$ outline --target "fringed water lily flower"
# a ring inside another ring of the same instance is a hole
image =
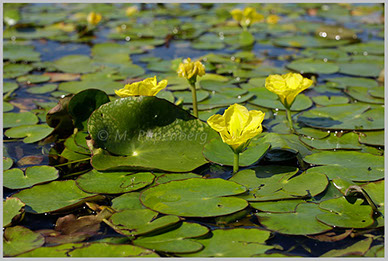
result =
[[[308,88],[312,85],[313,81],[307,78],[304,78],[301,74],[295,73],[289,73],[281,75],[271,75],[267,77],[265,83],[265,87],[270,91],[278,95],[280,101],[284,106],[286,110],[288,119],[290,127],[293,132],[293,125],[291,117],[290,109],[297,95],[301,92]]]
[[[144,96],[155,96],[156,94],[167,86],[167,80],[163,80],[158,83],[155,75],[153,78],[148,78],[142,81],[129,84],[126,84],[123,88],[119,90],[115,90],[116,95],[117,95],[123,98],[124,97],[135,96],[139,95]]]
[[[90,12],[87,17],[87,22],[91,25],[95,26],[96,25],[100,22],[102,18],[101,14],[93,12]]]
[[[264,20],[264,16],[261,14],[257,13],[255,9],[250,7],[246,7],[244,10],[236,9],[234,9],[230,12],[232,16],[235,21],[239,22],[240,25],[245,29],[251,25],[251,24],[262,21]]]
[[[181,63],[180,64],[177,71],[178,76],[183,77],[187,79],[190,85],[190,88],[192,92],[193,108],[195,118],[196,117],[198,117],[197,101],[196,92],[196,87],[195,87],[198,75],[200,77],[204,75],[205,75],[205,66],[199,61],[192,62],[190,58],[187,58]]]
[[[129,17],[133,15],[137,12],[138,12],[138,10],[137,6],[131,6],[127,8],[126,11],[125,10],[127,16]]]
[[[227,143],[233,150],[235,155],[234,166],[234,172],[238,172],[239,162],[239,154],[243,152],[249,144],[250,140],[262,132],[262,121],[264,120],[265,112],[254,110],[249,111],[246,107],[238,104],[230,105],[223,115],[216,114],[210,117],[207,121],[211,128],[219,132],[223,142]]]

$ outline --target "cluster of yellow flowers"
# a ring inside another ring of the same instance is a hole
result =
[[[192,62],[190,58],[187,58],[181,63],[180,64],[177,71],[178,75],[178,76],[183,77],[189,80],[193,78],[194,77],[195,78],[198,76],[202,77],[201,76],[205,75],[205,66],[199,61]]]
[[[246,28],[257,22],[262,22],[265,20],[268,24],[277,24],[280,19],[280,17],[276,15],[270,15],[265,19],[264,19],[264,15],[257,13],[255,9],[251,7],[247,7],[243,10],[239,9],[234,9],[230,12],[232,16],[233,19],[239,23],[241,27]]]

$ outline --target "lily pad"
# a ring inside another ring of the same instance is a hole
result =
[[[372,219],[373,209],[368,205],[360,205],[363,203],[363,199],[358,199],[353,203],[348,202],[345,197],[339,197],[341,198],[332,199],[321,202],[319,205],[320,208],[328,211],[329,212],[317,215],[317,219],[326,224],[337,227],[348,228],[364,228],[369,226],[374,223],[373,217]]]
[[[355,54],[359,54],[366,55],[370,54],[383,55],[384,53],[384,41],[369,41],[365,43],[359,43],[345,46],[341,46],[340,49],[347,52]]]
[[[50,77],[46,75],[42,75],[30,74],[31,75],[26,75],[18,77],[16,80],[20,83],[25,83],[29,84],[36,83],[41,83],[46,82],[50,80]]]
[[[368,90],[369,95],[370,95],[376,98],[382,98],[383,100],[384,96],[384,88],[383,86],[379,86],[377,87],[373,87]]]
[[[236,212],[243,209],[248,205],[247,201],[232,196],[246,192],[245,187],[234,182],[224,180],[219,178],[213,179],[192,178],[187,180],[173,181],[152,187],[144,191],[141,196],[142,204],[149,208],[164,214],[170,214],[188,217],[209,217],[225,215]]]
[[[15,256],[21,254],[39,247],[43,245],[45,241],[43,236],[39,233],[34,232],[24,227],[20,226],[16,226],[14,227],[10,227],[5,229],[3,239],[3,256]]]
[[[305,235],[318,234],[332,229],[331,227],[322,223],[317,220],[316,216],[323,213],[324,211],[320,209],[318,205],[314,203],[300,203],[296,208],[294,212],[288,213],[257,213],[256,215],[261,225],[272,231],[275,231],[283,234],[294,235]]]
[[[345,105],[335,105],[317,108],[312,109],[301,113],[298,118],[298,121],[312,127],[325,129],[344,130],[378,130],[384,128],[384,108],[377,105],[353,104],[347,104]]]
[[[142,173],[122,172],[100,172],[93,170],[89,172],[78,177],[76,181],[78,186],[84,191],[90,193],[109,194],[113,194],[124,193],[133,191],[138,190],[152,183],[155,177],[152,173],[146,172]]]
[[[178,172],[191,171],[207,162],[202,154],[203,145],[209,140],[219,135],[208,126],[208,125],[195,118],[183,110],[165,100],[154,97],[145,97],[140,96],[119,99],[101,106],[90,116],[88,127],[90,135],[98,147],[105,148],[96,150],[92,159],[92,164],[96,170],[107,170],[156,169]],[[120,156],[111,155],[107,152],[113,153]]]
[[[36,51],[34,51],[34,47],[30,45],[14,44],[4,44],[3,49],[3,58],[4,60],[8,60],[16,62],[18,61],[29,62],[35,62],[40,61],[40,53]]]
[[[12,113],[4,113],[3,116],[3,128],[18,127],[16,126],[27,125],[32,125],[38,123],[39,120],[35,114],[31,112],[24,112],[14,113],[10,112]]]
[[[25,204],[17,198],[11,197],[10,197],[3,201],[3,227],[7,227],[10,226],[14,218],[16,218],[23,214]]]
[[[24,125],[8,129],[4,134],[6,136],[10,138],[24,138],[23,141],[25,143],[33,143],[41,140],[49,135],[54,129],[44,124],[41,124],[37,125]]]
[[[322,139],[317,139],[304,137],[300,137],[300,140],[307,145],[316,149],[323,150],[337,150],[348,149],[352,150],[362,149],[362,148],[358,141],[358,134],[357,134],[353,132],[349,132],[351,133],[346,133],[342,135],[334,133],[330,133],[330,136]]]
[[[3,93],[7,93],[15,90],[20,86],[15,82],[3,82]]]
[[[19,257],[111,257],[158,257],[160,256],[150,250],[146,249],[136,246],[128,244],[121,244],[99,243],[69,243],[56,246],[42,247],[18,256]]]
[[[3,68],[3,76],[5,79],[8,78],[16,78],[16,77],[24,75],[33,70],[33,68],[31,65],[25,64],[5,64]]]
[[[94,65],[93,66],[93,61],[88,56],[84,55],[67,55],[55,61],[54,62],[54,66],[60,71],[67,73],[90,73],[96,71],[98,67]],[[73,66],[76,64],[78,66]]]
[[[362,240],[353,244],[350,246],[343,249],[334,249],[327,252],[320,256],[321,257],[356,257],[363,257],[370,247],[371,244],[373,240],[372,238],[368,238],[363,240]]]
[[[320,96],[315,96],[310,98],[318,105],[324,106],[333,105],[345,104],[349,103],[349,98],[348,98],[344,96],[327,96],[324,95]]]
[[[380,181],[368,183],[364,185],[362,185],[362,189],[366,192],[373,202],[377,207],[380,212],[384,215],[385,211],[385,204],[384,206],[385,199],[384,201],[385,181],[383,180]]]
[[[36,94],[40,94],[49,93],[55,91],[57,89],[57,85],[55,84],[46,84],[42,86],[32,87],[28,88],[26,91],[29,93]]]
[[[177,223],[181,220],[179,217],[172,215],[167,215],[157,218],[158,213],[149,209],[127,209],[116,213],[111,216],[110,221],[117,232],[127,236],[142,235],[168,227]]]
[[[265,241],[270,237],[270,232],[253,228],[245,229],[247,228],[237,228],[233,229],[218,229],[212,230],[212,237],[203,239],[196,239],[195,241],[203,245],[204,247],[202,251],[190,254],[182,254],[179,256],[188,257],[240,257],[249,257],[260,254],[274,247],[265,244]]]
[[[4,157],[3,155],[3,171],[8,169],[12,167],[13,163],[13,160],[11,158],[7,157]]]
[[[346,89],[346,93],[353,98],[359,101],[367,103],[380,104],[384,104],[384,98],[376,98],[370,95],[369,92],[370,89],[366,87],[349,87]]]
[[[183,100],[183,103],[187,104],[191,104],[193,100],[192,97],[192,93],[188,91],[176,91],[172,93],[178,100],[181,99]],[[198,102],[205,100],[208,96],[209,98],[209,93],[206,91],[200,90],[196,92],[197,96],[197,102]]]
[[[140,199],[140,192],[129,192],[131,193],[126,193],[120,196],[113,199],[112,202],[112,208],[116,210],[117,211],[128,210],[141,209],[146,208],[141,204]]]
[[[209,161],[223,165],[233,166],[234,153],[230,147],[220,139],[216,138],[207,143],[204,147],[203,154]],[[262,143],[264,144],[254,145],[248,146],[247,150],[240,154],[240,158],[239,165],[242,166],[248,166],[256,163],[259,159],[263,157],[270,147],[270,144],[266,143]]]
[[[104,197],[98,195],[86,193],[79,189],[76,185],[75,180],[67,180],[65,181],[54,181],[47,184],[39,185],[35,186],[31,188],[25,189],[13,195],[23,201],[26,205],[26,212],[37,213],[41,213],[59,211],[69,208],[74,208],[83,204],[84,202],[101,199]],[[59,190],[62,193],[58,193]]]
[[[270,91],[263,87],[257,87],[259,88],[254,88],[249,90],[252,94],[256,95],[256,98],[249,101],[250,103],[258,105],[263,107],[281,110],[285,110],[284,106],[281,103],[278,99],[278,96]],[[292,111],[300,111],[305,110],[312,106],[313,104],[310,98],[303,94],[299,94],[296,98],[291,108]]]
[[[381,65],[375,63],[369,62],[365,62],[351,61],[353,62],[349,62],[339,63],[340,70],[339,72],[344,74],[357,76],[366,77],[378,77],[382,69],[383,69]]]
[[[335,77],[327,79],[329,82],[336,83],[336,88],[343,88],[351,86],[368,87],[374,87],[378,86],[378,84],[376,80],[371,79],[367,78],[355,77]]]
[[[298,170],[294,167],[270,165],[264,165],[266,166],[261,166],[254,169],[248,169],[240,171],[233,176],[230,180],[238,183],[248,188],[248,193],[238,196],[249,201],[263,201],[285,199],[290,199],[308,197],[317,195],[325,190],[328,184],[327,177],[323,174],[319,173],[319,175],[312,175],[305,173],[295,176]]]
[[[317,60],[308,58],[306,59],[301,59],[293,61],[285,66],[287,67],[287,68],[298,72],[302,74],[305,73],[326,74],[330,74],[335,73],[339,71],[339,67],[335,63],[322,61],[323,60]]]
[[[27,188],[32,186],[38,184],[57,179],[59,177],[58,170],[53,167],[49,166],[34,166],[26,169],[24,174],[21,169],[16,168],[5,171],[3,175],[3,185],[8,188],[13,189],[18,189]]]
[[[256,202],[250,202],[250,205],[254,208],[259,210],[263,212],[277,213],[290,212],[295,212],[297,206],[301,203],[305,202],[305,200],[302,200],[295,199],[291,200],[281,200],[274,202],[270,201]]]
[[[287,47],[295,47],[299,48],[314,47],[333,47],[347,44],[351,42],[351,40],[333,40],[310,36],[297,36],[293,35],[295,36],[287,36],[274,39],[274,44],[278,46]]]
[[[255,94],[249,93],[243,95],[239,95],[234,97],[227,96],[219,93],[213,93],[209,98],[205,100],[198,103],[198,110],[207,110],[209,109],[223,107],[228,106],[231,104],[238,103],[242,103],[247,101],[251,99],[254,95]]]
[[[196,252],[202,249],[203,245],[190,239],[202,236],[208,233],[209,229],[206,227],[196,223],[183,222],[179,228],[163,233],[151,236],[144,236],[140,237],[133,241],[133,244],[150,249],[158,251],[174,253],[185,253]]]
[[[110,78],[99,79],[87,78],[84,77],[81,81],[76,81],[64,82],[59,84],[58,89],[59,91],[63,91],[69,93],[77,93],[81,91],[85,91],[91,88],[101,90],[99,91],[104,91],[105,93],[109,95],[113,95],[115,90],[121,89],[123,86],[123,84],[114,80]]]
[[[359,138],[359,142],[363,144],[378,146],[384,146],[384,131],[367,131],[369,132],[364,132],[360,133]]]
[[[323,151],[306,156],[304,159],[307,163],[318,165],[325,165],[323,166],[315,167],[308,170],[308,172],[317,172],[324,173],[331,179],[338,177],[345,178],[355,181],[371,181],[380,179],[384,177],[384,157],[355,151]]]
[[[169,174],[164,174],[160,176],[156,179],[156,184],[160,184],[169,182],[175,180],[181,180],[191,178],[200,178],[203,176],[193,173],[167,173]]]

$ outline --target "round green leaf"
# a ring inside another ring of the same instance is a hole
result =
[[[297,205],[306,201],[304,200],[292,199],[294,200],[286,200],[272,201],[254,202],[250,202],[250,205],[254,208],[264,212],[278,213],[289,212],[295,212]]]
[[[209,217],[225,215],[236,212],[245,208],[248,204],[245,200],[230,196],[242,193],[246,191],[245,187],[236,183],[217,178],[213,179],[192,178],[187,180],[173,181],[152,187],[144,191],[141,196],[142,204],[149,208],[164,214],[170,214],[188,217]]]
[[[67,55],[55,61],[54,61],[53,65],[60,71],[62,71],[66,73],[88,73],[96,71],[97,68],[93,63],[89,56],[83,55]],[[78,66],[73,66],[76,65]]]
[[[320,256],[321,257],[331,257],[329,258],[338,257],[362,257],[366,256],[364,255],[370,247],[373,240],[372,238],[369,238],[362,240],[355,243],[350,246],[343,249],[334,249],[327,252]]]
[[[288,213],[257,213],[256,215],[261,225],[272,231],[275,231],[283,234],[294,235],[305,235],[318,234],[332,229],[331,227],[324,224],[320,222],[316,219],[316,216],[323,213],[317,204],[311,203],[300,203],[296,208],[294,212]]]
[[[338,177],[345,178],[355,181],[371,181],[380,179],[384,177],[384,157],[361,152],[349,151],[324,151],[316,153],[307,156],[303,159],[308,163],[318,165],[325,165],[319,167],[311,168],[306,172],[317,172],[324,173],[331,179]]]
[[[298,36],[292,35],[294,36],[290,36],[282,37],[274,39],[274,44],[279,46],[286,47],[295,47],[299,48],[314,47],[333,47],[341,45],[347,44],[351,41],[349,40],[336,40],[326,39],[318,37],[308,36]]]
[[[113,225],[113,227],[117,232],[127,236],[141,235],[145,234],[162,229],[177,223],[181,220],[179,217],[172,215],[167,215],[157,218],[158,213],[153,211],[149,209],[126,209],[116,213],[111,216],[110,221]]]
[[[26,204],[26,211],[33,213],[41,213],[57,211],[62,210],[69,208],[74,208],[83,204],[84,202],[89,201],[97,200],[104,197],[93,194],[86,193],[79,189],[76,185],[75,180],[67,180],[65,181],[54,181],[47,184],[39,185],[33,187],[28,189],[25,189],[13,195],[15,197],[17,197],[21,200]]]
[[[127,210],[141,209],[146,208],[141,204],[140,199],[140,192],[129,192],[131,193],[126,193],[120,196],[113,199],[112,202],[112,208],[116,210],[116,211]]]
[[[205,158],[212,162],[220,164],[225,165],[233,166],[234,153],[230,147],[219,138],[216,138],[207,143],[204,147],[203,154]],[[239,165],[242,166],[248,166],[256,163],[259,159],[263,157],[270,147],[270,144],[266,143],[262,143],[264,144],[254,145],[248,146],[247,150],[240,154],[240,158]]]
[[[93,170],[89,172],[78,177],[76,181],[78,186],[83,190],[90,193],[109,194],[113,194],[124,193],[133,191],[138,190],[152,183],[155,177],[152,173],[146,172],[142,173],[122,172],[100,172]]]
[[[369,92],[370,89],[366,87],[349,87],[346,89],[346,93],[353,98],[359,101],[367,103],[382,104],[384,104],[384,98],[376,98],[370,95]]]
[[[57,89],[57,85],[55,84],[46,84],[44,85],[35,87],[31,87],[26,90],[29,93],[36,94],[40,94],[49,93],[55,91]]]
[[[50,80],[50,76],[42,75],[30,74],[32,75],[27,75],[18,77],[16,80],[20,83],[25,83],[29,84],[34,83],[41,83],[46,82]]]
[[[336,88],[343,88],[351,86],[368,87],[374,87],[378,86],[378,84],[376,80],[367,78],[355,77],[334,77],[332,78],[326,79],[332,83],[336,83]]]
[[[13,160],[11,158],[7,157],[4,157],[3,155],[3,171],[6,170],[7,170],[12,167],[13,163]]]
[[[317,215],[318,220],[332,226],[346,228],[364,228],[369,226],[374,223],[373,217],[372,219],[373,209],[368,205],[360,205],[363,203],[363,199],[358,199],[353,203],[348,202],[345,197],[338,198],[327,200],[320,203],[319,207],[322,209],[329,211],[329,212]]]
[[[326,74],[330,74],[335,73],[339,71],[339,67],[335,63],[322,61],[323,60],[317,60],[308,58],[306,59],[301,59],[293,61],[285,66],[287,67],[287,68],[298,72],[302,74],[305,73]]]
[[[175,180],[181,180],[191,178],[199,178],[203,176],[193,173],[167,173],[169,174],[164,174],[160,176],[156,179],[156,184],[160,184]]]
[[[173,92],[173,94],[178,100],[181,99],[182,99],[184,104],[191,104],[193,100],[191,91],[177,91]],[[200,90],[196,92],[197,96],[197,102],[199,102],[205,100],[208,96],[209,98],[209,93],[206,91]]]
[[[9,78],[15,78],[19,76],[24,75],[33,70],[33,67],[31,65],[25,64],[5,64],[3,68],[3,75],[4,79]]]
[[[370,54],[383,55],[384,53],[384,41],[369,41],[365,43],[359,43],[345,46],[341,46],[340,49],[347,52],[355,54],[359,54],[366,55]]]
[[[333,105],[345,104],[349,103],[349,98],[348,98],[344,96],[328,96],[323,95],[319,96],[315,96],[310,98],[318,105],[324,106]]]
[[[380,73],[383,68],[381,65],[375,63],[369,62],[365,62],[351,61],[353,62],[348,62],[340,63],[338,64],[340,68],[340,73],[350,75],[365,77],[378,77]]]
[[[240,257],[250,257],[255,255],[262,254],[273,247],[265,244],[265,241],[269,238],[270,234],[269,232],[253,228],[235,228],[233,229],[218,229],[212,230],[212,237],[203,239],[196,239],[195,241],[203,245],[205,247],[201,251],[189,254],[182,254],[179,256],[188,257]]]
[[[383,106],[359,104],[355,103],[356,104],[334,105],[325,107],[315,108],[301,113],[298,118],[298,121],[312,127],[325,129],[344,130],[376,130],[384,128],[384,110]]]
[[[185,111],[165,100],[154,97],[147,97],[139,96],[119,99],[101,106],[91,115],[88,124],[89,132],[97,147],[104,148],[95,150],[92,160],[92,164],[96,170],[115,170],[120,169],[124,170],[137,169],[157,169],[178,172],[191,171],[207,162],[202,154],[203,145],[209,140],[219,135],[208,126]],[[115,156],[108,153],[116,154],[122,156]]]
[[[369,95],[370,95],[376,98],[380,98],[384,99],[384,87],[382,86],[376,86],[378,87],[373,87],[368,90]]]
[[[38,184],[57,179],[59,177],[58,170],[53,167],[49,166],[34,166],[26,169],[24,174],[21,169],[16,168],[8,170],[4,172],[3,177],[4,186],[11,189],[16,189],[27,188],[32,186]]]
[[[313,148],[321,150],[331,150],[336,149],[334,150],[349,149],[360,149],[362,148],[358,141],[358,134],[357,134],[353,132],[349,132],[351,133],[346,133],[342,135],[335,133],[330,133],[330,135],[329,136],[322,139],[309,138],[305,137],[300,137],[300,140],[304,143]]]
[[[14,113],[10,112],[12,113],[4,113],[3,116],[3,128],[18,127],[16,126],[27,125],[32,125],[38,123],[39,120],[35,114],[31,112],[24,112]]]
[[[144,236],[140,237],[133,241],[134,244],[148,249],[152,249],[158,251],[174,253],[184,253],[197,252],[203,248],[202,244],[189,239],[202,236],[208,233],[209,229],[206,227],[196,223],[183,222],[179,228],[163,233],[152,236]]]
[[[13,197],[8,197],[7,199],[3,201],[3,227],[6,227],[11,225],[12,221],[15,217],[20,216],[24,211],[23,207],[24,209],[25,204],[17,198]]]
[[[10,227],[5,229],[3,237],[3,255],[9,257],[18,255],[34,249],[39,247],[43,245],[45,241],[43,236],[39,233],[36,233],[24,227],[20,226],[16,226],[14,227]]]
[[[383,130],[381,131],[372,131],[364,132],[360,133],[359,140],[359,142],[364,144],[378,146],[384,146],[384,132]]]
[[[15,90],[19,87],[17,83],[13,82],[3,82],[3,93],[7,93]]]
[[[8,129],[5,133],[5,137],[6,136],[10,138],[24,138],[23,141],[25,143],[33,143],[41,140],[49,135],[54,129],[45,124],[41,124],[39,125],[24,125]]]

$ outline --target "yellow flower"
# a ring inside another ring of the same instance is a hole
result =
[[[243,106],[238,104],[230,105],[223,115],[216,114],[210,117],[207,121],[211,128],[215,130],[220,133],[222,140],[230,146],[234,151],[239,153],[243,151],[248,144],[251,139],[262,132],[262,126],[261,124],[264,118],[265,114],[261,111],[257,111],[255,110],[249,111]]]
[[[295,99],[298,94],[312,85],[313,81],[307,78],[304,78],[301,74],[297,73],[289,73],[282,75],[271,75],[267,77],[265,83],[265,87],[270,91],[278,95],[281,102],[286,108],[290,108]]]
[[[177,71],[178,75],[178,76],[183,77],[187,79],[191,79],[192,77],[196,78],[196,76],[201,76],[205,75],[205,66],[199,61],[192,62],[190,58],[187,58],[181,63],[180,64]]]
[[[254,8],[248,7],[246,7],[243,11],[239,9],[235,9],[230,12],[232,16],[235,21],[239,22],[242,27],[248,27],[253,23],[262,21],[264,18],[264,16],[260,14],[257,13]]]
[[[276,15],[270,15],[266,18],[266,22],[269,24],[277,24],[280,19],[280,17]]]
[[[131,16],[137,12],[138,12],[138,10],[137,6],[131,6],[126,9],[126,14],[127,16]]]
[[[101,14],[93,12],[90,12],[87,17],[87,19],[88,23],[92,25],[96,25],[100,22],[102,18]]]
[[[153,78],[148,78],[142,81],[129,84],[125,85],[124,88],[123,88],[119,90],[115,90],[116,95],[117,95],[123,98],[124,97],[134,96],[138,95],[147,96],[155,96],[160,90],[164,89],[167,85],[167,80],[163,80],[158,83],[157,82],[156,76]]]

